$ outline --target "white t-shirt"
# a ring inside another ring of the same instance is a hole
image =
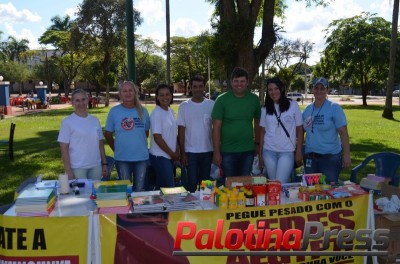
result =
[[[170,149],[175,152],[177,144],[177,124],[175,118],[174,111],[170,108],[167,110],[162,109],[161,107],[157,105],[152,112],[150,118],[151,129],[150,154],[157,156],[162,156],[166,158],[171,159],[171,157],[158,146],[154,139],[154,134],[160,134]]]
[[[264,143],[263,148],[269,150],[277,152],[289,152],[295,150],[296,142],[296,126],[301,126],[303,122],[302,116],[298,103],[292,100],[290,106],[288,110],[280,114],[279,105],[275,103],[275,108],[278,116],[280,115],[280,118],[290,136],[290,141],[282,127],[278,122],[275,114],[270,115],[266,114],[266,108],[264,107],[262,108],[260,122],[260,126],[265,128]]]
[[[185,127],[185,152],[197,153],[201,153],[213,151],[212,138],[212,122],[211,113],[214,105],[214,101],[208,99],[204,99],[202,103],[196,103],[191,100],[186,101],[181,103],[179,107],[178,114],[177,125]]]
[[[57,141],[61,143],[69,144],[69,149],[70,163],[72,169],[81,168],[92,168],[101,165],[101,159],[99,147],[99,141],[103,139],[102,127],[97,117],[90,115],[86,117],[80,117],[74,113],[63,119]]]

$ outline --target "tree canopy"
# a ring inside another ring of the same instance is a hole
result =
[[[213,56],[219,59],[224,67],[227,75],[229,75],[233,68],[237,66],[241,66],[247,69],[249,73],[250,79],[253,79],[258,72],[259,67],[266,58],[273,47],[277,39],[277,32],[279,28],[274,22],[275,16],[282,16],[284,12],[285,6],[284,1],[278,0],[254,0],[250,1],[236,0],[207,0],[215,5],[215,17],[212,25],[215,31],[215,40],[213,50]],[[320,0],[304,0],[308,6],[313,3],[318,5],[323,4],[328,1]],[[255,28],[261,25],[261,39],[255,40]]]
[[[363,105],[367,105],[366,97],[370,88],[371,88],[379,82],[386,79],[387,73],[391,31],[390,30],[390,23],[382,18],[368,13],[364,13],[350,18],[332,21],[326,31],[326,41],[327,45],[324,51],[324,57],[319,66],[324,68],[325,73],[344,82],[350,82],[357,85],[361,88],[363,100]]]
[[[106,105],[108,105],[109,97],[109,85],[116,81],[116,76],[111,71],[112,60],[119,48],[126,47],[126,26],[125,5],[125,1],[121,0],[85,0],[79,5],[79,9],[77,22],[80,29],[83,33],[90,37],[93,47],[97,49],[99,54],[102,54],[101,68],[103,76],[102,77],[101,83],[106,86]],[[133,20],[136,28],[141,22],[140,14],[137,10],[133,9]]]

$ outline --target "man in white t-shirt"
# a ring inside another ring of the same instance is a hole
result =
[[[201,180],[209,179],[213,152],[212,135],[212,122],[211,113],[214,105],[214,101],[205,98],[204,95],[206,82],[203,76],[196,75],[191,78],[189,83],[192,94],[192,98],[180,104],[178,112],[178,118],[177,122],[178,126],[178,135],[181,157],[181,162],[183,166],[187,167],[188,175],[187,183],[185,187],[189,192],[195,192],[197,186]]]

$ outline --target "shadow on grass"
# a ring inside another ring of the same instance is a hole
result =
[[[366,106],[360,105],[342,105],[341,107],[346,110],[356,110],[375,111],[381,111],[383,114],[384,106],[385,105],[370,105]],[[392,108],[393,113],[398,112],[400,112],[400,106],[398,106],[394,105]],[[396,119],[391,119],[393,120],[387,119],[388,120],[396,122],[400,122],[400,120]]]

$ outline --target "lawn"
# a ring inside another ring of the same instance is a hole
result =
[[[56,179],[59,173],[63,173],[63,167],[60,155],[59,146],[57,142],[58,131],[62,119],[73,111],[72,107],[64,109],[45,111],[38,113],[4,119],[0,121],[0,139],[6,139],[11,122],[16,123],[15,138],[15,161],[11,162],[4,157],[1,157],[0,168],[0,205],[8,203],[12,201],[14,196],[14,191],[24,179],[42,174],[44,179]],[[351,148],[352,167],[360,163],[364,158],[373,153],[384,151],[388,151],[400,153],[400,108],[396,105],[394,114],[395,120],[388,120],[381,118],[383,106],[370,106],[366,107],[350,105],[343,106],[348,119]],[[99,118],[102,125],[104,126],[109,108],[99,107],[88,111]],[[341,175],[341,179],[345,180],[350,178],[350,170],[344,170]],[[112,150],[106,145],[106,153],[112,156]],[[147,105],[149,112],[154,108],[154,105]],[[174,104],[173,109],[177,112],[178,105]],[[372,171],[372,167],[369,167],[364,173]]]

